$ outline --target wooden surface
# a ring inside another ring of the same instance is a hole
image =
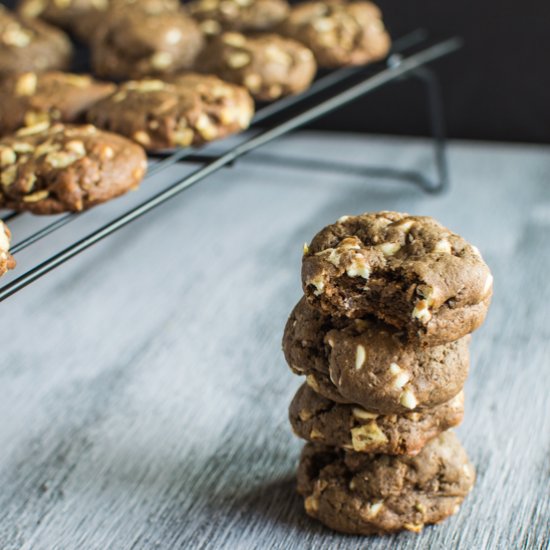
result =
[[[282,160],[269,168],[248,160],[180,196],[1,304],[0,425],[0,549],[228,549],[353,548],[508,549],[549,547],[550,353],[550,148],[455,143],[451,148],[452,193],[435,198],[402,183],[291,168]],[[457,516],[418,535],[363,539],[333,534],[305,516],[292,480],[301,444],[290,432],[286,409],[300,382],[285,365],[279,346],[285,319],[300,295],[299,275],[302,246],[319,228],[345,214],[388,208],[432,215],[479,246],[495,275],[495,297],[487,322],[473,339],[471,374],[466,387],[467,407],[465,422],[458,432],[478,470],[478,483]],[[269,153],[394,166],[423,167],[430,161],[429,150],[422,141],[370,139],[364,137],[300,134],[270,146]],[[35,258],[72,239],[91,222],[86,216],[33,252]],[[149,182],[140,191],[93,212],[90,220],[104,217],[155,190]],[[26,216],[11,225],[17,242],[37,221]],[[20,256],[20,273],[32,259]]]

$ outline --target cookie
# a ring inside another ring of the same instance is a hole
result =
[[[0,135],[11,133],[24,126],[32,126],[43,121],[79,122],[86,110],[99,100],[111,94],[115,89],[115,85],[98,81],[89,76],[58,72],[37,73],[28,72],[9,77],[0,83]]]
[[[424,525],[438,523],[458,511],[460,505],[474,485],[475,471],[459,441],[452,432],[445,432],[429,442],[419,454],[413,457],[358,453],[310,443],[305,446],[301,458],[298,473],[298,491],[304,497],[306,513],[332,529],[345,533],[362,535],[385,534],[405,530],[420,532]]]
[[[121,136],[101,131],[91,125],[79,126],[57,124],[49,128],[45,122],[33,127],[21,129],[14,135],[0,139],[0,207],[21,211],[28,211],[38,214],[55,214],[67,211],[80,211],[109,200],[137,187],[146,171],[146,158],[142,148]]]
[[[7,271],[13,269],[16,264],[14,259],[9,252],[10,247],[11,243],[11,233],[8,227],[4,222],[0,221],[0,276],[4,275]]]
[[[355,319],[333,318],[310,306],[303,297],[292,312],[285,328],[283,339],[283,349],[288,364],[295,373],[307,376],[306,381],[315,391],[337,402],[357,403],[369,411],[381,414],[400,414],[412,410],[424,410],[447,402],[462,390],[469,370],[469,336],[439,346],[421,347],[407,341],[396,329],[373,318]]]
[[[224,30],[245,31],[265,31],[273,28],[285,19],[289,11],[289,3],[285,0],[195,0],[188,4],[189,10],[193,17],[199,21],[201,29],[208,36],[216,35]]]
[[[448,402],[423,412],[415,412],[398,415],[379,415],[366,410],[356,405],[345,405],[336,403],[320,395],[305,384],[298,390],[289,408],[289,416],[295,435],[312,442],[339,447],[356,452],[417,455],[427,442],[448,429],[461,423],[464,411],[464,397],[462,392]]]
[[[27,17],[37,17],[51,24],[62,28],[70,32],[84,42],[89,42],[97,30],[105,20],[121,10],[137,10],[144,11],[149,14],[178,11],[180,7],[178,0],[66,0],[62,1],[56,0],[21,0],[18,4],[18,12]]]
[[[216,77],[192,74],[175,77],[169,82],[154,80],[131,81],[120,86],[115,94],[97,103],[88,113],[89,121],[100,127],[126,136],[141,144],[149,151],[155,151],[200,144],[223,137],[248,127],[254,112],[253,100],[245,89],[222,81]]]
[[[66,35],[61,31],[37,20],[22,17],[8,10],[0,5],[0,80],[11,74],[30,71],[40,72],[58,69],[63,70],[68,68],[72,57],[72,46]]]
[[[228,81],[245,86],[256,99],[270,101],[291,94],[296,94],[309,87],[316,73],[316,65],[312,52],[299,42],[273,34],[265,34],[249,36],[234,32],[227,32],[211,41],[199,57],[196,65],[201,71],[213,73]]]
[[[394,212],[381,212],[352,216],[345,216],[316,235],[303,258],[302,269],[302,282],[305,294],[312,305],[331,315],[357,318],[372,315],[406,333],[409,339],[425,345],[436,345],[455,340],[475,330],[484,320],[492,296],[493,277],[477,249],[430,217],[416,216]]]
[[[115,17],[109,18],[93,37],[91,48],[93,69],[98,76],[116,80],[135,79],[151,75],[155,76],[172,74],[191,68],[203,45],[203,36],[196,22],[183,12],[151,14],[138,10],[123,11]]]
[[[319,66],[330,68],[352,65],[366,64],[384,58],[390,49],[391,41],[382,21],[380,10],[370,2],[317,2],[300,3],[292,7],[290,14],[277,30],[283,34],[302,42],[313,51]]]

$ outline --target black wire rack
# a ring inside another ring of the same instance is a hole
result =
[[[335,70],[319,77],[308,90],[298,95],[284,98],[258,110],[253,120],[250,130],[238,136],[238,144],[229,143],[221,153],[211,152],[209,147],[180,149],[168,155],[153,157],[144,182],[153,180],[173,166],[181,162],[198,164],[197,168],[150,197],[33,266],[11,280],[0,287],[0,301],[4,300],[88,248],[224,167],[230,167],[241,157],[296,129],[300,128],[391,82],[407,78],[419,79],[424,85],[433,140],[435,179],[419,171],[361,167],[315,160],[315,165],[299,159],[285,159],[286,164],[300,168],[360,173],[406,181],[429,193],[441,193],[449,186],[442,101],[436,74],[426,65],[459,49],[463,43],[460,38],[454,38],[434,42],[429,40],[425,31],[420,29],[394,41],[391,53],[384,62],[365,67],[349,67]],[[66,214],[53,219],[44,217],[47,223],[12,246],[11,253],[15,256],[72,222],[92,211]],[[257,154],[252,157],[257,162],[267,163],[280,160],[264,154]],[[12,212],[2,216],[3,221],[10,222],[23,214]]]

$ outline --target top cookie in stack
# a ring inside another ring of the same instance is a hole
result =
[[[371,315],[403,332],[408,340],[431,346],[450,342],[469,334],[481,325],[485,317],[492,293],[492,277],[478,250],[431,218],[392,212],[382,212],[344,217],[321,231],[315,236],[305,254],[302,269],[302,281],[305,294],[310,304],[325,313],[338,317],[359,318]]]

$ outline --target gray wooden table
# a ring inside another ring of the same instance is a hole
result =
[[[210,179],[128,227],[1,304],[0,425],[0,550],[131,549],[447,548],[482,549],[549,548],[550,512],[550,307],[550,148],[454,143],[451,150],[452,193],[441,197],[429,196],[406,184],[327,172],[295,170],[282,161],[269,167],[249,160]],[[479,246],[495,275],[495,298],[488,320],[473,340],[465,422],[458,432],[478,470],[477,486],[456,517],[423,533],[365,539],[334,534],[306,517],[294,489],[294,472],[302,443],[290,433],[286,408],[301,381],[286,368],[280,349],[281,333],[288,313],[300,295],[299,275],[302,246],[319,228],[345,214],[391,208],[435,217]],[[300,134],[268,147],[271,154],[420,168],[430,161],[425,141]],[[33,253],[35,257],[71,240],[88,222],[72,225]],[[35,221],[28,215],[11,226],[17,240]],[[118,201],[96,210],[95,216],[106,216],[124,204]],[[121,202],[136,200],[155,190],[149,185]],[[22,255],[20,271],[32,260]]]

